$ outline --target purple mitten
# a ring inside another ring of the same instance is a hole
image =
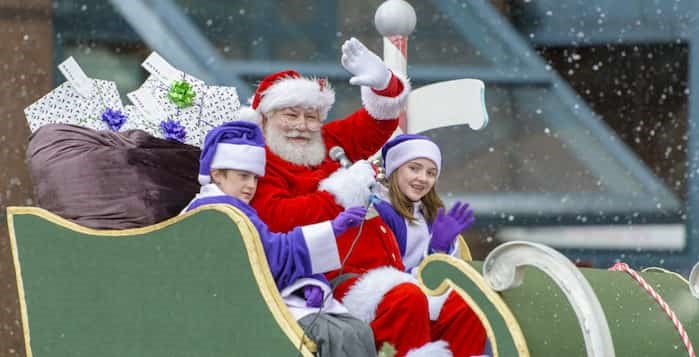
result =
[[[360,224],[363,220],[367,213],[367,208],[362,206],[352,207],[340,213],[331,223],[333,231],[336,237],[342,234],[348,229],[356,226]]]
[[[320,308],[323,303],[324,294],[322,289],[318,286],[314,285],[305,285],[304,288],[304,296],[306,300],[306,306],[312,308]]]
[[[432,226],[432,238],[430,244],[430,252],[449,252],[458,234],[473,224],[475,220],[474,213],[467,203],[456,202],[446,215],[443,208],[439,209]]]

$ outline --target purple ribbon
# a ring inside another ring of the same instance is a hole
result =
[[[102,114],[101,118],[109,127],[112,131],[116,132],[120,129],[127,119],[127,116],[123,114],[120,110],[114,110],[108,107]]]
[[[181,143],[185,143],[184,142],[186,136],[186,132],[185,128],[181,125],[179,121],[175,121],[169,118],[167,120],[161,121],[160,126],[164,134],[165,139],[173,140]]]

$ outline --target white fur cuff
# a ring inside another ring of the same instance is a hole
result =
[[[336,171],[327,178],[321,181],[319,185],[319,190],[326,191],[332,194],[338,204],[345,208],[360,206],[365,206],[371,193],[370,188],[375,181],[375,174],[373,168],[365,159],[357,162],[348,169],[341,168]]]
[[[393,73],[401,82],[403,85],[403,90],[397,97],[389,97],[378,95],[370,88],[365,86],[361,87],[361,95],[363,106],[372,117],[378,120],[385,120],[396,119],[399,115],[405,104],[411,89],[410,81],[405,77],[397,73]]]
[[[316,224],[308,225],[301,227],[310,256],[312,271],[313,274],[328,272],[340,268],[341,264],[335,236],[330,221],[325,221]]]
[[[389,266],[373,269],[361,276],[348,291],[342,300],[342,302],[352,315],[369,324],[375,317],[376,309],[387,293],[396,286],[403,283],[413,283],[417,285],[417,280],[409,274]]]
[[[439,340],[432,342],[428,343],[418,348],[410,350],[406,355],[406,357],[452,357],[453,355],[451,351],[449,350],[447,341]]]

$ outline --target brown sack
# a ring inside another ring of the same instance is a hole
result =
[[[197,180],[200,148],[154,137],[140,130],[133,130],[117,133],[106,131],[98,131],[78,126],[60,124],[44,125],[31,136],[27,150],[28,165],[34,185],[34,190],[39,206],[86,227],[102,229],[120,229],[146,226],[177,215],[200,189]]]

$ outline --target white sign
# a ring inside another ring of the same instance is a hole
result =
[[[484,129],[488,122],[488,114],[485,106],[484,83],[477,79],[459,79],[431,84],[412,91],[408,99],[407,114],[407,133],[419,133],[437,128],[465,124],[474,130]]]

